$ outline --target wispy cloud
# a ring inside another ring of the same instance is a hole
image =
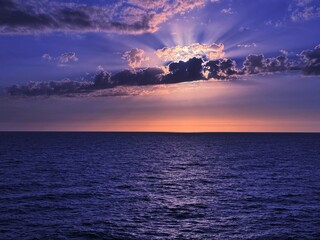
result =
[[[291,20],[294,22],[308,21],[313,19],[320,18],[320,5],[319,1],[309,0],[296,0],[289,6],[289,10],[291,13]]]
[[[279,52],[284,55],[286,56],[290,53],[288,51],[284,50],[280,50]]]
[[[285,23],[284,20],[269,20],[265,22],[265,25],[270,26],[277,28],[283,27]]]
[[[76,62],[80,59],[76,56],[76,53],[74,52],[67,52],[60,55],[61,56],[54,57],[47,53],[43,54],[42,57],[45,60],[49,62],[52,62],[57,63],[58,66],[67,66],[68,63],[72,62]]]
[[[238,44],[237,47],[240,48],[253,48],[257,47],[257,44],[255,43],[248,43],[244,44]]]
[[[236,13],[231,9],[233,8],[225,8],[221,10],[221,13],[228,14],[232,15],[232,14]]]

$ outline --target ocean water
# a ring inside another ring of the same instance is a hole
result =
[[[0,239],[210,239],[320,239],[320,134],[242,134],[224,133],[201,134],[138,133],[0,133]]]

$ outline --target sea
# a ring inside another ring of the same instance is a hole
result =
[[[113,133],[21,132],[1,132],[0,137],[0,240],[13,239],[17,240],[32,239],[141,239],[145,240],[164,239],[320,239],[320,134],[304,133]]]

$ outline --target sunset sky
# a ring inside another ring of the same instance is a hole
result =
[[[50,0],[0,0],[0,113],[0,131],[147,131],[199,132],[320,132],[320,1],[314,0],[110,0]]]

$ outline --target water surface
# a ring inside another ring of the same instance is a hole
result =
[[[7,239],[320,239],[320,134],[239,134],[225,133],[203,134],[127,133],[0,133],[0,239]]]

